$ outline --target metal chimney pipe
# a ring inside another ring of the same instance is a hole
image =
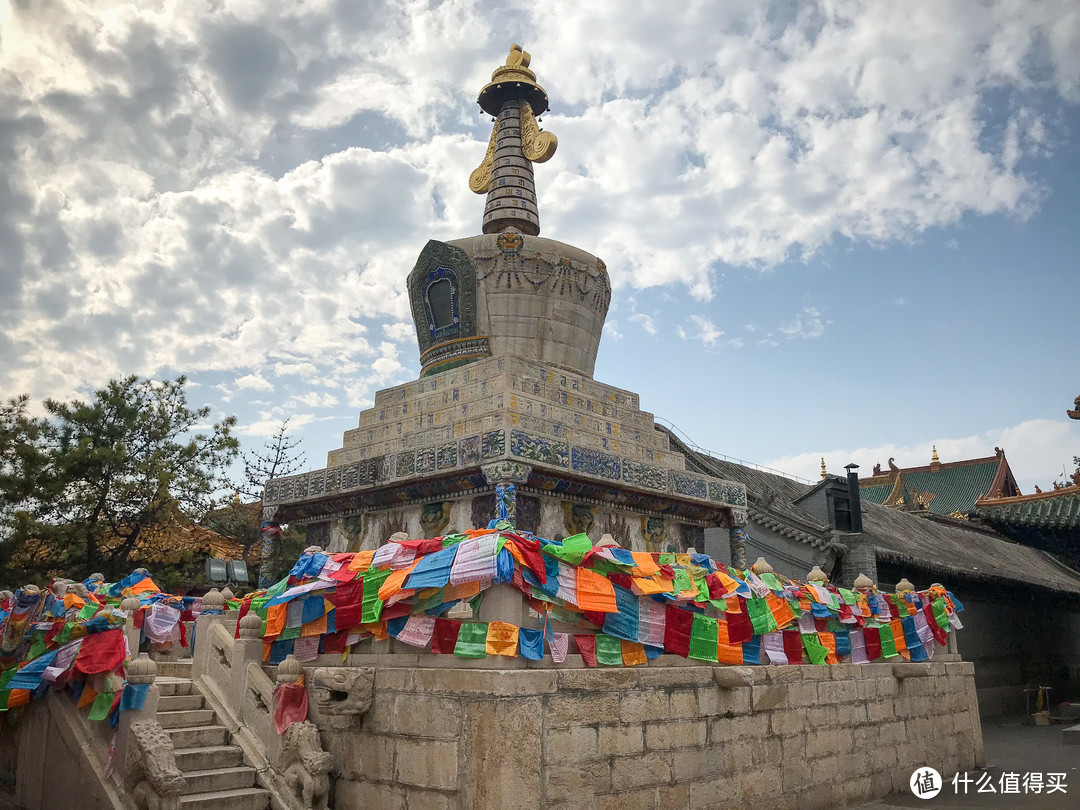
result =
[[[863,530],[862,521],[860,492],[858,474],[857,472],[859,465],[851,463],[846,465],[849,497],[851,528],[852,532],[860,534]]]

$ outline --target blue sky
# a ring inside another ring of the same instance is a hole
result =
[[[553,103],[542,124],[560,137],[559,152],[536,171],[543,235],[578,245],[606,260],[615,290],[595,377],[641,394],[642,407],[675,423],[702,447],[816,479],[819,465],[927,464],[933,443],[945,461],[1006,451],[1023,490],[1049,485],[1080,450],[1080,425],[1063,414],[1080,390],[1077,324],[1080,187],[1080,9],[1075,2],[692,3],[673,16],[669,4],[644,2],[631,14],[615,2],[482,3],[476,0],[361,5],[345,1],[146,4],[0,1],[0,395],[72,397],[125,373],[191,378],[193,400],[239,418],[244,445],[256,447],[281,419],[291,416],[312,467],[321,466],[378,389],[415,378],[419,364],[403,281],[425,241],[478,233],[484,199],[468,192],[467,176],[482,157],[491,123],[475,108],[475,95],[515,40],[524,46]]]

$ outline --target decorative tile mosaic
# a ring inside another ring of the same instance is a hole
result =
[[[588,474],[596,475],[615,480],[621,479],[621,462],[619,457],[591,449],[573,446],[571,457],[571,466],[576,471]]]
[[[484,434],[482,438],[481,451],[483,460],[500,457],[505,451],[505,431],[501,430],[496,430]]]
[[[739,506],[746,506],[746,491],[744,486],[728,482],[725,482],[723,486],[723,499],[726,503]]]
[[[671,473],[672,488],[675,493],[704,499],[708,497],[708,492],[705,480],[676,472]]]
[[[342,471],[342,490],[348,490],[358,487],[359,477],[359,465],[355,464],[344,467]]]
[[[412,474],[416,471],[416,455],[415,451],[402,452],[397,454],[395,462],[395,474],[399,477]]]
[[[459,443],[459,460],[462,465],[468,465],[478,463],[481,457],[481,440],[479,436],[462,439]]]
[[[511,453],[516,456],[551,465],[565,467],[569,467],[569,447],[566,443],[557,441],[544,437],[531,435],[523,431],[513,430],[511,434]]]
[[[424,448],[416,451],[416,463],[415,470],[417,474],[421,474],[434,472],[436,464],[435,448]]]
[[[316,496],[322,494],[324,490],[324,473],[320,472],[310,474],[309,479],[309,494],[312,496]]]
[[[341,485],[341,469],[327,470],[325,482],[325,487],[327,491],[336,491],[340,489]]]
[[[623,480],[627,483],[663,491],[667,485],[667,473],[665,469],[623,458]]]
[[[447,469],[457,466],[458,452],[457,444],[449,444],[438,447],[437,454],[437,465],[438,469]]]

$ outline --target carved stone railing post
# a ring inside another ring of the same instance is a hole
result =
[[[233,676],[226,688],[226,696],[231,710],[240,716],[248,684],[248,663],[261,664],[262,659],[263,643],[261,636],[262,620],[253,612],[249,612],[239,621],[239,638],[235,640],[233,648]]]
[[[134,596],[128,596],[121,601],[120,608],[126,614],[127,620],[124,626],[124,633],[128,646],[129,651],[133,659],[138,659],[141,635],[141,630],[135,627],[135,616],[141,605],[140,599]]]
[[[121,711],[117,727],[115,757],[118,773],[131,795],[137,807],[158,808],[169,810],[180,807],[180,794],[186,782],[176,766],[170,737],[156,721],[159,699],[159,690],[155,682],[158,665],[143,652],[127,666],[126,682],[133,686],[148,686],[141,708]]]
[[[195,621],[194,648],[192,652],[192,680],[198,681],[206,671],[208,658],[213,652],[209,643],[211,626],[225,622],[224,611],[224,599],[218,589],[213,588],[202,598],[202,611]]]

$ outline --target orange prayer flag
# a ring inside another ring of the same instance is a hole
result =
[[[73,593],[69,593],[64,596],[65,610],[73,608],[71,607],[81,608],[85,606],[85,601],[77,595]]]
[[[782,629],[792,622],[795,618],[794,614],[786,600],[771,592],[766,595],[766,600],[770,610],[777,623],[779,629]]]
[[[646,552],[630,552],[635,564],[635,569],[631,573],[635,576],[643,576],[648,577],[660,571],[659,567],[653,554]]]
[[[459,600],[468,600],[479,594],[481,590],[481,582],[477,580],[458,584],[448,584],[444,589],[443,602],[449,602]]]
[[[624,666],[633,666],[646,663],[648,659],[645,653],[643,644],[625,640],[621,640],[621,652]]]
[[[357,552],[348,565],[349,570],[360,572],[365,572],[370,568],[375,552],[374,550]]]
[[[491,655],[500,655],[512,657],[517,657],[518,637],[518,627],[506,622],[494,621],[489,623],[486,639],[486,654]]]
[[[17,689],[9,691],[7,702],[7,708],[9,709],[28,704],[29,703],[31,692],[29,689]]]
[[[743,613],[738,596],[733,596],[725,599],[726,606],[725,613]]]
[[[385,640],[389,637],[385,620],[373,624],[365,625],[363,626],[370,631],[375,640]]]
[[[419,561],[415,561],[406,568],[399,569],[390,574],[383,583],[378,592],[378,598],[385,602],[401,590],[405,580],[417,565]]]
[[[98,694],[89,684],[86,684],[77,704],[77,708],[84,708],[93,704]]]
[[[904,635],[902,624],[900,619],[895,619],[890,622],[890,627],[894,640],[897,652],[903,654],[907,652],[907,648]],[[905,658],[910,656],[904,655]]]
[[[327,632],[327,616],[324,612],[324,615],[301,626],[301,636],[313,636],[322,635]]]
[[[735,579],[734,579],[722,570],[717,570],[716,575],[723,586],[725,590],[725,595],[734,591],[738,588],[738,584]]]
[[[830,632],[818,632],[820,643],[826,648],[827,652],[826,663],[830,664],[834,664],[838,663],[838,659],[836,655],[836,647],[835,634]]]
[[[617,605],[613,585],[603,576],[590,569],[584,568],[577,568],[577,604],[580,609],[601,612],[617,612]]]
[[[135,595],[146,592],[158,592],[160,590],[152,580],[151,578],[147,577],[130,588],[131,594]]]
[[[742,647],[738,644],[731,644],[728,627],[726,620],[721,619],[717,622],[718,628],[718,663],[739,665],[743,664]]]
[[[659,593],[671,593],[673,584],[672,581],[664,579],[658,576],[651,576],[645,577],[633,576],[632,581],[635,591],[641,595],[645,595]]]
[[[284,628],[287,617],[288,607],[288,603],[282,603],[268,608],[267,614],[266,629],[265,636],[268,637],[276,636],[281,633]]]

